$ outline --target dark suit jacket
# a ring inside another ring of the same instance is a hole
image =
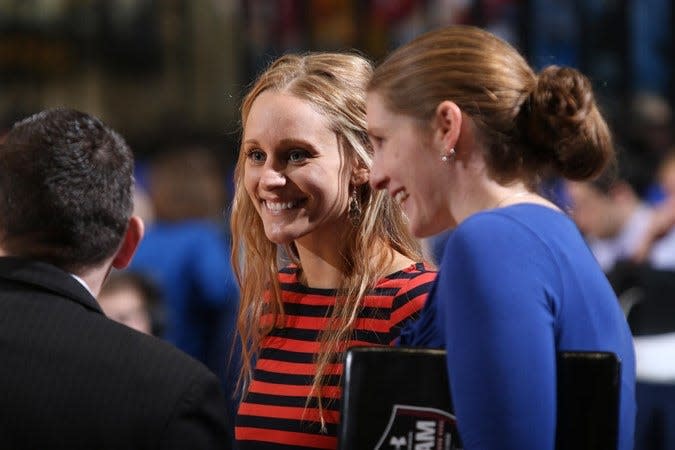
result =
[[[224,399],[217,378],[202,365],[170,345],[156,338],[142,334],[106,318],[90,293],[70,275],[51,265],[13,258],[0,258],[0,449],[14,450],[33,449],[216,449],[221,450],[229,448]]]

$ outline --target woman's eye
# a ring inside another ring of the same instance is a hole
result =
[[[301,162],[308,158],[309,156],[308,152],[307,152],[303,150],[294,150],[289,153],[289,161],[293,163]]]
[[[253,150],[249,150],[247,153],[247,158],[256,163],[263,162],[265,161],[265,155],[262,151],[254,149]]]

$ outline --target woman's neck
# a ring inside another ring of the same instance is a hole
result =
[[[486,210],[500,208],[520,203],[531,203],[543,205],[554,209],[558,209],[554,204],[542,197],[538,193],[531,191],[523,181],[517,181],[508,185],[502,185],[484,175],[480,176],[466,176],[467,182],[454,192],[457,192],[449,199],[452,212],[458,224],[475,213]]]
[[[306,246],[296,241],[295,245],[297,249],[302,268],[302,280],[308,287],[333,289],[340,286],[344,271],[344,259],[340,254],[339,250],[336,246],[333,250],[319,249],[314,247]]]

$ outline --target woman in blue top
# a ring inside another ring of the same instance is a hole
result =
[[[438,278],[421,319],[402,336],[402,344],[446,347],[451,392],[465,449],[536,450],[554,449],[556,416],[556,353],[565,349],[616,352],[622,363],[620,402],[619,449],[632,449],[635,408],[634,395],[634,355],[630,331],[612,289],[574,224],[562,211],[535,191],[543,176],[556,175],[575,180],[590,179],[615,160],[610,132],[598,109],[588,79],[574,69],[551,66],[536,74],[516,50],[490,33],[473,27],[457,26],[429,32],[394,52],[377,68],[369,86],[367,111],[369,132],[376,151],[370,184],[397,199],[407,214],[412,232],[419,237],[431,236],[448,228],[455,228],[447,242]]]

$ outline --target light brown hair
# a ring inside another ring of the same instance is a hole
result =
[[[351,338],[355,320],[362,306],[362,299],[383,275],[384,268],[389,267],[396,251],[414,260],[421,260],[420,244],[410,235],[399,206],[383,191],[373,191],[367,183],[358,187],[358,197],[362,214],[360,220],[348,231],[343,243],[338,242],[343,259],[343,276],[341,284],[335,287],[338,294],[327,328],[320,334],[320,350],[311,395],[318,397],[320,410],[326,367],[345,351],[344,344]],[[371,167],[372,149],[367,135],[365,105],[366,85],[372,73],[371,63],[357,54],[329,53],[312,53],[304,55],[286,55],[273,62],[259,77],[243,100],[241,115],[244,130],[252,104],[262,92],[271,91],[287,93],[310,103],[327,117],[339,140],[339,146],[345,161],[356,161],[359,166]],[[269,312],[274,317],[272,324],[280,323],[284,313],[277,273],[280,253],[288,254],[302,272],[302,264],[292,243],[280,252],[278,246],[266,238],[262,222],[244,187],[245,153],[241,148],[234,175],[235,189],[231,220],[233,244],[232,262],[240,287],[240,309],[238,319],[238,328],[243,347],[242,381],[249,383],[252,372],[250,361],[258,352],[262,340],[272,328],[261,328],[261,317]],[[270,300],[263,301],[265,294]]]
[[[589,80],[576,69],[550,66],[537,75],[515,48],[487,31],[472,26],[453,26],[426,33],[392,53],[375,71],[368,88],[382,95],[386,105],[394,112],[414,117],[424,124],[429,124],[439,103],[448,99],[457,104],[463,114],[469,116],[477,127],[486,150],[485,157],[490,176],[499,182],[507,183],[519,177],[533,186],[543,176],[553,173],[576,181],[595,177],[615,156],[609,129],[598,109]]]

